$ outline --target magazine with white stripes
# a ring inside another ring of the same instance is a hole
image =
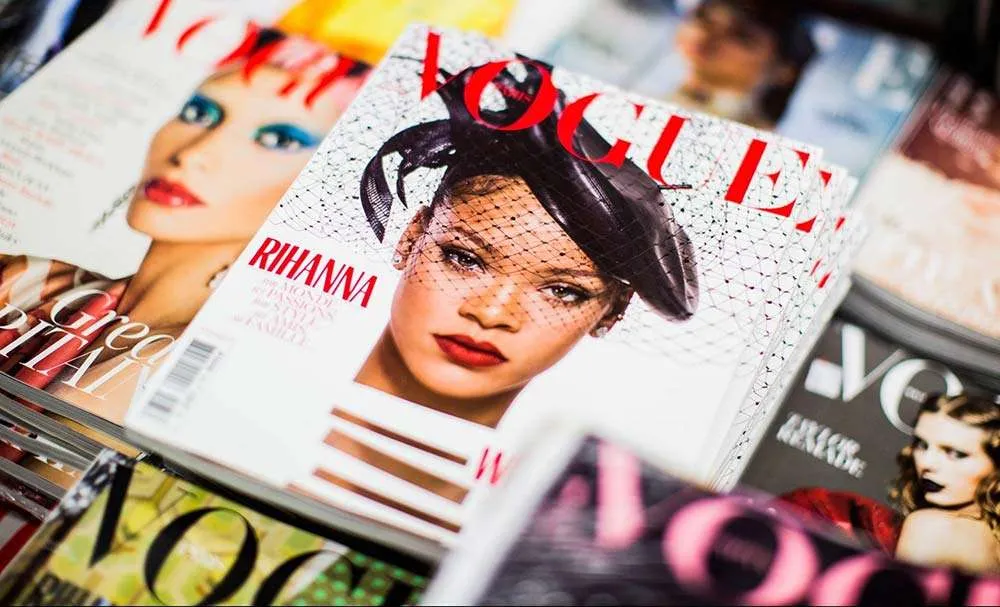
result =
[[[805,256],[821,249],[795,235],[808,231],[821,207],[822,150],[728,121],[634,96],[586,77],[507,51],[497,43],[473,34],[411,26],[393,47],[128,411],[125,427],[131,439],[184,454],[186,465],[224,466],[236,477],[346,511],[404,532],[450,545],[461,531],[468,512],[503,476],[523,441],[547,414],[593,420],[611,433],[627,433],[692,478],[709,479],[721,440],[754,384],[759,360],[777,349],[776,331],[790,324],[769,321],[778,287],[790,290],[778,302],[818,291]]]

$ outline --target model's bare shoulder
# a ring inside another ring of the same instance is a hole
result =
[[[962,516],[942,510],[930,508],[916,511],[906,517],[901,530],[896,556],[902,559],[921,564],[953,566],[980,573],[990,572],[995,573],[1000,572],[1000,561],[998,557],[997,542],[986,521]]]

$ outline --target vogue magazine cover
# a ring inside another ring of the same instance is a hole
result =
[[[924,87],[932,71],[932,52],[926,45],[809,13],[794,3],[777,3],[764,0],[599,0],[544,56],[559,65],[591,74],[627,88],[672,103],[710,113],[817,144],[825,149],[827,159],[847,167],[853,175],[861,177],[889,142]],[[637,31],[637,35],[621,36],[622,31]]]
[[[0,153],[10,161],[0,164],[0,339],[0,370],[14,378],[120,425],[134,393],[161,360],[302,168],[363,83],[367,66],[302,38],[289,37],[240,16],[238,27],[200,19],[216,7],[197,3],[139,2],[147,18],[116,26],[115,36],[99,29],[0,107]],[[114,61],[93,63],[109,55]]]
[[[446,558],[427,593],[427,604],[540,605],[626,604],[655,605],[944,605],[990,604],[1000,598],[998,578],[979,578],[951,570],[911,567],[831,533],[828,525],[797,516],[794,511],[770,506],[767,501],[749,493],[715,494],[679,480],[619,444],[590,436],[562,446],[564,453],[541,449],[545,459],[525,460],[501,491],[497,511],[476,522],[465,541]]]
[[[346,604],[377,605],[416,604],[426,583],[427,565],[381,547],[313,525],[301,529],[280,514],[215,493],[206,487],[175,477],[147,463],[136,463],[108,450],[104,451],[0,577],[1,600],[8,605],[251,605],[323,605]]]
[[[776,277],[792,274],[787,254],[800,215],[796,200],[811,210],[821,160],[817,151],[726,121],[629,98],[605,84],[510,53],[479,36],[415,27],[407,31],[233,267],[129,412],[126,426],[137,441],[145,437],[417,534],[449,542],[461,528],[466,510],[502,477],[521,437],[545,412],[562,406],[571,416],[596,417],[667,451],[696,475],[702,473],[754,376],[737,374],[759,336],[757,320]],[[282,458],[248,444],[280,445]]]
[[[1000,344],[1000,270],[994,261],[1000,257],[1000,243],[995,236],[1000,228],[1000,110],[995,92],[976,88],[972,80],[959,73],[943,73],[926,95],[896,147],[872,173],[870,182],[859,194],[859,202],[868,208],[873,232],[860,257],[855,272],[870,283],[948,325],[989,338],[995,344]]]
[[[826,331],[793,390],[766,433],[739,484],[763,490],[818,517],[830,520],[852,537],[886,553],[918,564],[953,566],[979,573],[1000,574],[1000,538],[997,534],[995,498],[998,466],[994,444],[1000,424],[1000,403],[934,360],[922,359],[884,341],[857,326],[837,321]]]

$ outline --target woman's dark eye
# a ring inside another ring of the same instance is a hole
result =
[[[467,251],[452,247],[443,247],[442,250],[444,257],[450,264],[462,270],[483,270],[483,263],[477,256]]]
[[[222,121],[223,115],[222,109],[217,103],[210,99],[199,94],[195,94],[187,101],[178,114],[178,119],[182,122],[206,128],[210,128],[217,125]]]
[[[928,445],[925,441],[916,438],[913,442],[913,449],[922,451],[927,449]]]
[[[590,298],[589,294],[578,288],[565,285],[553,285],[542,288],[543,292],[556,299],[564,303],[575,304],[581,303]]]
[[[946,449],[945,453],[950,459],[957,460],[961,460],[966,458],[970,455],[968,453],[954,449]]]

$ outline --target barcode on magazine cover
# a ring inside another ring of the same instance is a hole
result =
[[[218,350],[216,346],[200,339],[194,339],[183,351],[171,369],[162,383],[150,399],[149,404],[145,411],[149,415],[159,417],[170,417],[176,410],[178,405],[189,396],[196,381],[205,371],[216,357]]]

